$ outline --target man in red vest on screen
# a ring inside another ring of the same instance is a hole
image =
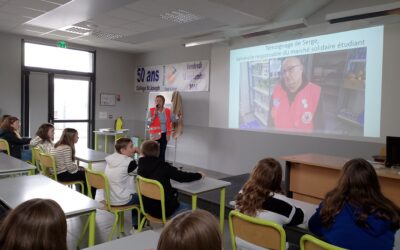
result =
[[[297,131],[304,132],[312,132],[315,126],[316,114],[321,113],[318,109],[321,91],[321,87],[305,80],[304,71],[304,66],[301,60],[297,57],[289,57],[283,60],[281,70],[281,84],[276,85],[272,93],[270,118],[271,126],[279,130]]]

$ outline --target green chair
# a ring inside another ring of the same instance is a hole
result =
[[[344,248],[338,247],[321,240],[311,235],[307,234],[306,234],[302,236],[300,240],[300,249],[303,250],[345,250]]]
[[[32,150],[32,161],[33,165],[35,165],[36,166],[38,171],[41,173],[42,173],[42,170],[40,164],[40,153],[44,153],[43,152],[39,147],[33,147]]]
[[[286,234],[282,226],[274,222],[261,219],[249,216],[239,212],[240,211],[232,210],[229,214],[229,227],[231,236],[232,246],[233,250],[237,250],[236,241],[236,236],[243,240],[263,248],[272,249],[286,250]]]
[[[4,139],[0,139],[0,151],[5,151],[9,156],[10,154],[10,148],[8,143],[9,142]]]
[[[56,170],[56,165],[55,160],[53,156],[45,153],[40,153],[39,161],[41,167],[39,168],[43,171],[41,173],[46,176],[64,185],[71,186],[75,185],[79,185],[81,188],[81,193],[84,194],[85,187],[84,186],[84,182],[82,181],[67,181],[69,182],[63,181],[58,181]]]
[[[140,232],[142,229],[146,220],[156,223],[166,225],[167,221],[165,209],[165,196],[164,189],[160,182],[156,181],[157,180],[148,179],[138,175],[136,179],[137,191],[139,197],[141,213],[145,215],[139,225],[138,231]],[[152,216],[148,213],[146,213],[145,208],[143,202],[143,197],[145,197],[160,201],[161,205],[162,218],[160,219]]]
[[[109,183],[107,177],[104,173],[97,172],[92,170],[86,169],[85,173],[89,197],[93,198],[92,197],[91,188],[92,187],[99,189],[103,189],[105,193],[104,194],[106,202],[107,209],[106,210],[114,214],[115,220],[110,234],[109,235],[109,240],[111,240],[117,227],[116,237],[119,238],[121,233],[125,233],[124,222],[124,211],[136,210],[138,217],[138,222],[140,222],[140,210],[138,205],[116,206],[112,206],[110,203],[110,192]]]

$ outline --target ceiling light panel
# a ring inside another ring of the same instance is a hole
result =
[[[187,10],[177,9],[179,10],[174,10],[160,15],[161,19],[181,24],[182,23],[188,23],[196,21],[202,19],[203,17],[199,15],[197,15]]]
[[[81,36],[81,34],[65,31],[57,30],[52,32],[51,32],[46,35],[52,35],[65,38],[66,39],[74,38],[80,36]]]

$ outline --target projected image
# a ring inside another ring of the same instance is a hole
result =
[[[320,53],[310,55],[246,62],[241,64],[240,101],[240,107],[239,128],[246,129],[258,129],[273,128],[281,130],[286,130],[306,132],[319,131],[334,131],[340,134],[349,134],[362,135],[364,122],[364,107],[366,60],[366,47],[335,52]]]
[[[380,136],[380,114],[382,49],[383,29],[378,38],[381,42],[367,40],[366,34],[374,36],[373,28],[362,30],[364,36],[359,40],[339,41],[345,32],[304,39],[301,44],[296,40],[287,42],[236,50],[231,52],[231,77],[229,125],[235,128],[253,130],[273,130],[306,133],[316,133],[361,136]],[[335,45],[321,42],[331,40],[332,36],[336,36]],[[376,45],[373,51],[368,49],[372,44]],[[272,51],[269,53],[262,53],[264,49]],[[293,48],[296,43],[300,45],[298,49]]]

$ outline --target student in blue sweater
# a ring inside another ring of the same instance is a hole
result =
[[[373,249],[386,250],[393,249],[394,245],[394,236],[396,231],[400,226],[400,210],[394,203],[383,196],[375,170],[370,163],[363,159],[354,159],[347,162],[343,168],[336,188],[327,193],[324,200],[317,209],[316,213],[309,219],[309,230],[318,236],[322,236],[327,242],[346,249],[357,250]]]

